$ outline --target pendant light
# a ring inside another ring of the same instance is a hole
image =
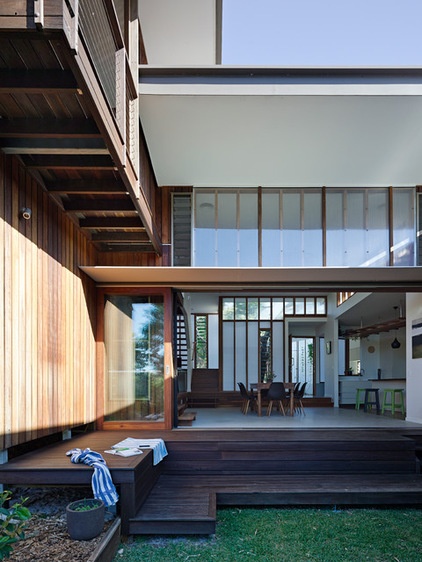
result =
[[[393,349],[397,349],[401,347],[401,343],[398,340],[396,336],[395,338],[391,344],[391,346]]]
[[[397,336],[397,332],[396,330],[396,334],[395,338],[391,344],[391,346],[393,349],[397,349],[401,347],[401,343],[398,341]],[[396,311],[399,307],[395,306],[393,307]],[[401,314],[400,315],[401,317]]]

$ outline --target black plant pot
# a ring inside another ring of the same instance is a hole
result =
[[[67,527],[70,538],[74,540],[89,540],[99,535],[103,529],[104,525],[105,504],[100,500],[92,498],[74,501],[66,507]]]

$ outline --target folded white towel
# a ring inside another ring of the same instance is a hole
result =
[[[129,437],[122,441],[112,446],[112,449],[120,449],[124,448],[135,449],[140,449],[140,450],[149,448],[153,450],[153,464],[155,465],[159,463],[168,453],[163,439],[137,439]]]

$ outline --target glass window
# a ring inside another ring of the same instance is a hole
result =
[[[316,311],[318,315],[326,315],[326,299],[322,297],[317,297],[316,300],[316,304],[317,306]]]
[[[242,267],[258,267],[258,201],[256,192],[246,193],[239,193],[239,265]]]
[[[245,320],[246,318],[246,298],[236,298],[235,301],[235,319],[238,320]]]
[[[284,299],[285,313],[285,315],[293,315],[294,313],[294,300],[292,297],[288,297]]]
[[[362,264],[366,267],[384,267],[389,265],[389,254],[388,249],[389,239],[388,216],[388,189],[377,190],[372,189],[367,191],[367,216],[366,239],[365,243],[366,249],[366,262]]]
[[[273,309],[273,319],[276,320],[282,320],[284,317],[284,299],[282,298],[274,298],[272,299]]]
[[[307,297],[305,300],[305,313],[308,315],[314,315],[315,313],[315,300],[316,299]]]
[[[195,368],[200,369],[208,368],[208,319],[207,315],[195,315],[195,357]]]
[[[411,266],[415,265],[415,207],[414,190],[405,188],[395,188],[393,192],[393,246],[392,250],[394,266]]]
[[[304,315],[305,313],[305,303],[304,298],[298,297],[296,297],[295,300],[295,314],[298,315]]]
[[[284,191],[282,195],[282,265],[286,267],[302,266],[302,246],[301,223],[301,211],[300,193]]]
[[[321,192],[305,192],[303,199],[303,212],[304,222],[303,226],[302,261],[302,266],[322,266],[323,262],[322,251],[322,201]]]
[[[259,314],[258,315],[259,307],[259,299],[257,298],[248,298],[248,319],[251,320],[258,320]]]
[[[223,320],[234,320],[234,299],[232,298],[226,297],[222,299],[222,314]]]
[[[110,295],[106,299],[104,319],[105,371],[105,421],[126,420],[163,421],[164,417],[164,306],[162,297],[143,297],[116,295]]]
[[[216,251],[215,250],[216,243],[215,212],[215,196],[214,192],[204,191],[195,191],[195,217],[194,240],[194,265],[199,267],[204,266],[215,266]]]
[[[260,319],[263,320],[270,320],[271,318],[271,302],[270,298],[260,298]]]
[[[217,208],[218,209],[217,220],[217,266],[223,267],[238,266],[237,220],[237,198],[235,193],[223,193],[219,192]]]
[[[393,207],[389,209],[389,188],[353,188],[347,189],[325,188],[325,205],[323,209],[323,189],[293,190],[195,190],[194,266],[242,267],[318,267],[322,265],[340,267],[384,267],[390,265],[391,256],[394,265],[415,265],[415,190],[411,188],[397,188],[393,190]],[[390,233],[389,228],[393,229],[393,248],[389,248]],[[323,256],[324,238],[326,255]],[[393,219],[389,225],[390,211]],[[322,224],[325,217],[325,232]],[[261,218],[257,215],[261,208]]]
[[[279,267],[281,264],[281,239],[280,216],[280,194],[277,192],[263,192],[261,205],[262,209],[262,267]]]
[[[326,195],[326,266],[341,266],[345,265],[345,260],[344,235],[345,229],[343,207],[343,193],[331,190],[327,190]]]

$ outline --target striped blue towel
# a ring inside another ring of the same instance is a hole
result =
[[[108,468],[104,459],[100,453],[92,451],[88,448],[82,450],[78,448],[67,451],[66,455],[71,457],[71,462],[76,463],[82,463],[93,467],[94,471],[91,480],[94,497],[103,501],[106,506],[111,506],[116,504],[119,498]]]

